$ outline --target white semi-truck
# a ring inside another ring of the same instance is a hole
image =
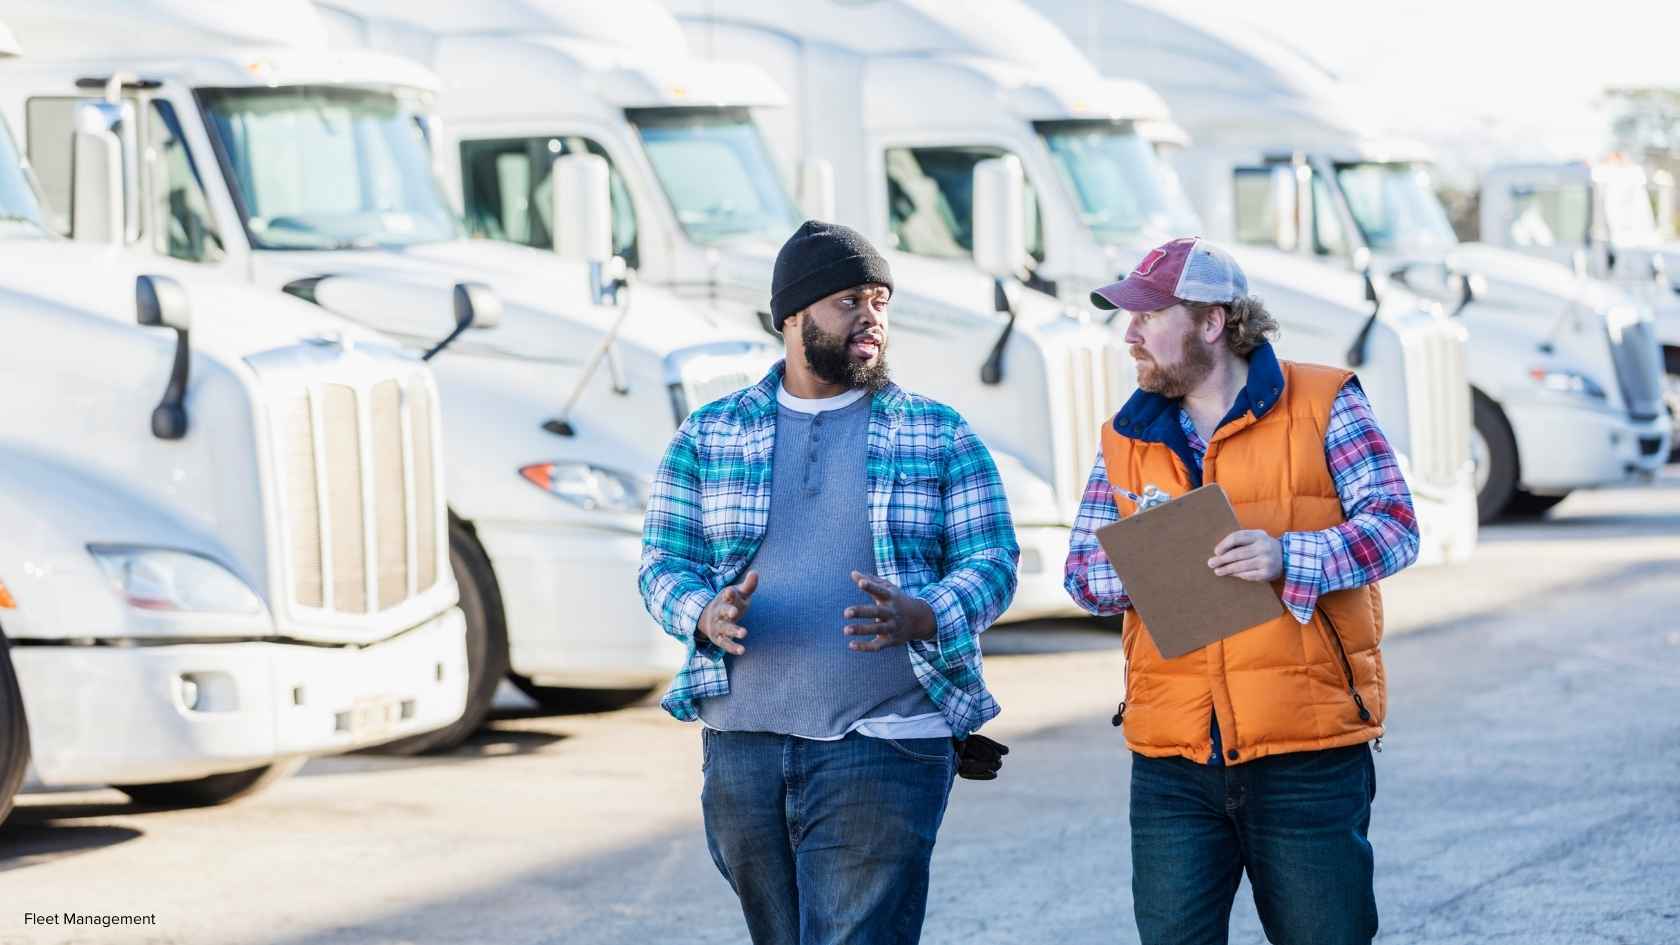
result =
[[[72,173],[62,134],[81,102],[109,97],[138,116],[136,150],[171,154],[171,175],[123,173],[111,179],[133,205],[180,207],[183,231],[166,239],[129,238],[139,251],[184,259],[200,270],[305,299],[418,351],[451,329],[451,298],[490,290],[503,311],[497,331],[465,335],[431,363],[441,396],[449,548],[467,620],[470,682],[466,712],[455,726],[406,747],[416,750],[458,742],[482,721],[504,673],[542,702],[573,701],[576,687],[635,688],[665,677],[684,658],[642,608],[635,584],[647,482],[669,437],[690,409],[759,378],[775,356],[768,337],[717,323],[667,292],[642,284],[623,285],[599,247],[588,265],[524,247],[467,238],[435,174],[434,75],[405,59],[329,48],[315,9],[300,0],[251,8],[173,0],[80,4],[73,15],[56,3],[19,0],[7,15],[23,43],[39,40],[40,55],[0,68],[0,110],[22,129],[51,205],[63,211],[88,183]]]
[[[1017,161],[1024,174],[1026,251],[1010,263],[1025,281],[1086,310],[1089,289],[1126,273],[1149,248],[1171,237],[1201,233],[1200,221],[1150,142],[1184,135],[1158,95],[1139,82],[1104,79],[1056,27],[1022,4],[1003,0],[961,5],[915,0],[857,4],[827,1],[793,5],[750,0],[715,5],[699,0],[670,0],[697,51],[760,64],[789,89],[794,108],[762,118],[773,146],[787,165],[819,158],[832,165],[840,217],[906,254],[973,272],[985,258],[985,209],[1000,202],[973,171],[981,162],[1002,158]],[[1425,562],[1460,560],[1474,549],[1477,527],[1468,452],[1469,411],[1462,330],[1402,289],[1384,285],[1380,306],[1366,303],[1359,274],[1326,272],[1275,252],[1238,249],[1252,288],[1284,322],[1279,351],[1289,358],[1354,365],[1397,449],[1418,502]],[[1095,413],[1078,476],[1088,473],[1098,426],[1123,402],[1117,398]]]
[[[742,330],[762,332],[775,252],[801,219],[758,127],[759,117],[779,118],[788,100],[776,82],[755,65],[694,57],[674,16],[655,2],[625,2],[610,7],[532,2],[483,8],[446,2],[334,0],[319,5],[338,44],[413,57],[439,74],[444,175],[474,233],[564,253],[565,227],[592,213],[552,184],[551,166],[573,155],[597,155],[611,166],[610,223],[615,251],[644,282],[658,283]],[[1006,620],[1078,614],[1063,591],[1060,566],[1100,422],[1133,388],[1132,363],[1107,332],[1048,296],[1017,286],[1011,270],[1002,282],[965,261],[936,260],[886,248],[896,280],[889,360],[901,382],[958,408],[992,449],[1009,496],[1023,553],[1019,587]],[[830,167],[810,161],[798,173],[810,215],[828,218]]]
[[[1484,172],[1479,193],[1479,241],[1578,268],[1587,274],[1613,282],[1653,309],[1664,377],[1664,394],[1670,418],[1670,461],[1680,461],[1680,245],[1672,231],[1676,218],[1674,180],[1665,171],[1648,174],[1644,167],[1624,159],[1592,161],[1500,164]]]
[[[54,237],[9,127],[0,119],[0,373],[0,397],[9,405],[0,429],[0,683],[0,821],[20,789],[114,784],[144,804],[213,804],[250,793],[317,756],[442,729],[461,714],[466,694],[465,626],[447,560],[437,388],[423,362],[301,302],[259,293],[114,244],[130,221],[151,237],[176,232],[182,220],[166,206],[137,220],[85,193],[76,214],[87,241],[71,242]],[[97,108],[79,122],[77,160],[115,170],[121,146]],[[0,58],[15,47],[0,24]]]
[[[1484,244],[1459,244],[1431,187],[1429,154],[1416,144],[1385,135],[1358,102],[1347,100],[1330,74],[1284,42],[1213,17],[1131,0],[1033,0],[1034,4],[1070,32],[1105,73],[1139,78],[1159,90],[1192,136],[1188,147],[1163,139],[1213,236],[1284,251],[1329,270],[1370,270],[1442,297],[1469,333],[1468,376],[1473,392],[1473,449],[1480,516],[1544,513],[1573,490],[1648,479],[1667,459],[1670,435],[1661,397],[1661,375],[1654,362],[1652,315],[1624,292],[1557,266]]]

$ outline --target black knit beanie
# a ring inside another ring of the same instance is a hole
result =
[[[775,263],[772,285],[771,312],[774,326],[779,333],[786,319],[831,294],[866,283],[880,283],[892,289],[893,283],[888,263],[860,233],[844,225],[807,220],[780,250]]]

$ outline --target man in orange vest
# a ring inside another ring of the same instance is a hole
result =
[[[1133,754],[1130,803],[1135,916],[1143,945],[1226,943],[1230,908],[1245,870],[1267,935],[1275,943],[1369,943],[1377,931],[1372,852],[1367,836],[1376,779],[1369,742],[1380,742],[1387,695],[1380,651],[1382,608],[1377,582],[1414,562],[1419,540],[1411,499],[1397,461],[1356,378],[1343,369],[1277,360],[1268,339],[1277,328],[1231,255],[1202,239],[1176,239],[1152,250],[1126,278],[1091,293],[1095,306],[1122,311],[1140,387],[1103,431],[1101,445],[1072,534],[1065,584],[1076,603],[1095,615],[1123,614],[1127,693],[1115,718]],[[1285,605],[1285,615],[1169,661],[1161,656],[1094,534],[1134,508],[1151,485],[1175,497],[1214,481],[1226,490],[1242,527],[1210,550],[1207,565],[1218,574],[1273,584]]]

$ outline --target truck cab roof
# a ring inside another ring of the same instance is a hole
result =
[[[79,87],[101,85],[113,75],[123,73],[135,76],[139,83],[173,82],[191,88],[231,88],[321,85],[408,89],[435,93],[439,83],[432,72],[409,60],[384,54],[358,51],[262,46],[248,46],[205,53],[156,54],[140,59],[115,52],[105,56],[57,60],[34,56],[7,68],[36,75],[70,73]]]

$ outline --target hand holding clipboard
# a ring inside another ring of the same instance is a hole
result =
[[[1280,616],[1285,612],[1270,584],[1217,574],[1207,564],[1221,541],[1241,528],[1222,486],[1212,483],[1167,503],[1147,508],[1097,531],[1097,537],[1119,575],[1135,609],[1163,657],[1171,659]]]

